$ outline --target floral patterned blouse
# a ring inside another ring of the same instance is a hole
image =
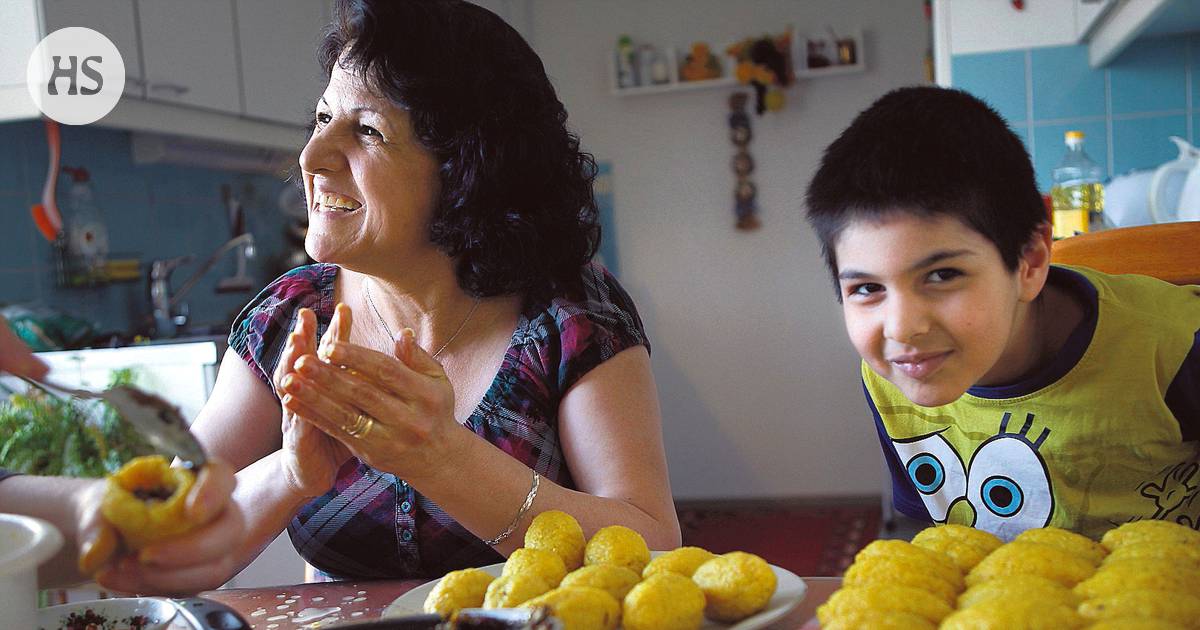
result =
[[[649,344],[634,304],[615,278],[597,262],[582,267],[579,294],[527,299],[499,371],[466,425],[475,433],[554,482],[568,488],[575,488],[558,439],[558,405],[567,391],[589,370],[625,349]],[[395,475],[379,471],[352,457],[340,469],[333,489],[302,507],[287,528],[297,551],[327,579],[434,578],[453,570],[499,562],[502,557],[443,510]],[[333,317],[335,280],[340,268],[330,264],[317,264],[295,268],[268,285],[240,314],[231,331],[229,345],[267,386],[301,307],[316,311],[319,338]]]

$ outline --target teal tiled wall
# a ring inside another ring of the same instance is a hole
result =
[[[249,272],[259,289],[275,276],[274,261],[283,247],[283,219],[276,202],[282,187],[289,185],[281,177],[161,164],[145,165],[133,164],[130,133],[94,126],[61,126],[62,165],[85,167],[90,173],[96,200],[109,234],[111,257],[138,257],[147,269],[151,260],[193,254],[197,260],[175,271],[172,284],[177,288],[213,251],[230,237],[230,227],[220,193],[221,184],[228,184],[243,201],[247,227],[255,236],[258,256],[249,263]],[[56,286],[52,246],[36,232],[30,213],[31,205],[40,201],[46,174],[48,151],[42,121],[0,123],[0,246],[0,304],[42,303],[94,322],[101,331],[129,331],[136,328],[149,313],[147,281],[114,284],[98,288],[60,288]],[[254,293],[215,293],[217,280],[234,274],[233,256],[228,253],[186,297],[195,326],[218,326],[226,323]],[[57,186],[57,201],[65,220],[69,220],[69,178],[62,173]]]
[[[952,56],[952,83],[986,100],[1002,115],[1025,142],[1031,156],[1041,190],[1049,190],[1052,170],[1064,154],[1063,133],[1073,128],[1086,132],[1085,151],[1105,169],[1110,177],[1134,170],[1152,168],[1177,156],[1177,150],[1167,137],[1177,135],[1195,143],[1196,126],[1200,119],[1200,86],[1195,72],[1200,57],[1200,37],[1185,35],[1137,41],[1104,69],[1093,69],[1087,64],[1087,46],[1063,46]]]

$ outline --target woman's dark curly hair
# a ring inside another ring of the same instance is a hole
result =
[[[566,129],[567,115],[548,78],[540,58],[514,29],[490,11],[461,0],[337,0],[334,17],[317,55],[327,76],[336,63],[409,112],[415,136],[440,162],[441,197],[430,227],[431,241],[457,261],[457,281],[466,292],[479,296],[564,290],[577,285],[581,267],[593,257],[600,243],[600,229],[593,191],[596,168],[593,156],[580,150],[579,138]]]

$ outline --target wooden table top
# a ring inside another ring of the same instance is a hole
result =
[[[377,581],[316,583],[285,586],[243,589],[232,589],[204,592],[202,596],[225,603],[241,614],[255,630],[292,630],[314,624],[318,627],[336,627],[340,621],[356,621],[378,618],[386,607],[399,596],[425,582],[418,580],[385,580]],[[813,618],[816,607],[825,601],[841,584],[841,578],[817,577],[805,577],[807,593],[799,605],[784,618],[770,626],[768,630],[794,630],[800,628],[818,628]]]

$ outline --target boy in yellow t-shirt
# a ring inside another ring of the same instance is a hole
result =
[[[1054,525],[1095,537],[1117,524],[1138,519],[1164,519],[1200,529],[1200,286],[1174,286],[1145,276],[1117,275],[1050,264],[1051,231],[1025,148],[1000,117],[985,104],[962,91],[917,86],[888,93],[861,114],[827,150],[807,192],[808,218],[819,238],[838,291],[850,340],[861,356],[863,384],[893,480],[895,508],[927,522],[968,524],[1009,540],[1025,529]]]

